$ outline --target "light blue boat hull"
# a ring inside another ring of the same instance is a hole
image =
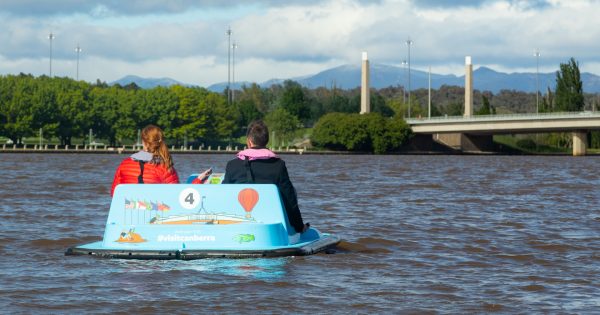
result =
[[[115,191],[107,221],[103,241],[68,248],[65,255],[86,255],[113,258],[154,259],[193,259],[213,257],[266,257],[308,255],[328,250],[340,242],[340,238],[311,228],[302,234],[296,233],[290,225],[282,206],[277,187],[273,185],[240,185],[193,185],[189,184],[173,185],[119,185]]]

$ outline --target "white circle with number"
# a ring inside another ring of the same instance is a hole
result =
[[[200,199],[200,195],[198,191],[192,188],[188,188],[181,191],[181,192],[179,196],[179,201],[181,206],[186,209],[192,209],[199,205]]]

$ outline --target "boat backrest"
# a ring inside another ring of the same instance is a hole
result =
[[[210,185],[188,184],[121,184],[116,187],[106,225],[120,225],[125,229],[134,226],[166,224],[170,225],[203,224],[213,224],[266,223],[266,224],[281,223],[286,231],[293,231],[286,216],[277,187],[272,184],[232,184]],[[214,220],[213,223],[202,220]]]
[[[216,249],[233,248],[258,249],[273,246],[284,246],[290,244],[289,233],[295,233],[289,224],[276,186],[271,184],[230,184],[212,185],[190,184],[121,184],[116,187],[107,219],[103,241],[103,246],[116,249],[160,250],[173,249]]]

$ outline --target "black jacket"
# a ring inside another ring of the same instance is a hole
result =
[[[284,205],[288,219],[290,223],[298,233],[302,232],[304,225],[298,205],[296,191],[289,178],[286,166],[284,161],[278,158],[261,159],[250,161],[242,160],[237,158],[228,162],[226,168],[225,177],[222,183],[225,184],[245,183],[268,184],[274,184],[278,187],[280,195]],[[248,167],[251,172],[248,173]]]

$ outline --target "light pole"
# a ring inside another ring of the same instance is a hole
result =
[[[235,41],[234,41],[231,48],[232,48],[232,80],[233,84],[232,97],[232,103],[236,102],[235,101],[235,50],[236,50],[238,46]]]
[[[77,62],[76,79],[78,82],[79,72],[79,59],[80,53],[82,50],[79,45],[79,42],[76,47],[75,50],[77,54]]]
[[[536,49],[534,53],[534,55],[536,58],[536,113],[539,113],[539,59],[540,53],[538,49]]]
[[[406,40],[406,44],[408,48],[408,118],[412,117],[411,116],[411,100],[410,96],[411,90],[411,80],[410,75],[411,73],[410,48],[413,43],[413,42],[410,38],[410,37]]]
[[[430,120],[431,116],[431,66],[429,66],[428,84],[428,117]]]
[[[228,75],[227,94],[227,98],[228,104],[230,104],[231,98],[230,86],[231,80],[231,72],[230,68],[231,64],[231,36],[232,32],[230,26],[225,33],[228,35]]]
[[[48,38],[50,42],[50,51],[49,68],[49,76],[52,77],[52,42],[55,37],[55,35],[51,32],[48,36]]]
[[[402,64],[405,74],[408,74],[406,70],[408,63],[405,59],[404,61],[403,59]],[[406,104],[406,86],[404,86],[403,89],[403,104]]]

